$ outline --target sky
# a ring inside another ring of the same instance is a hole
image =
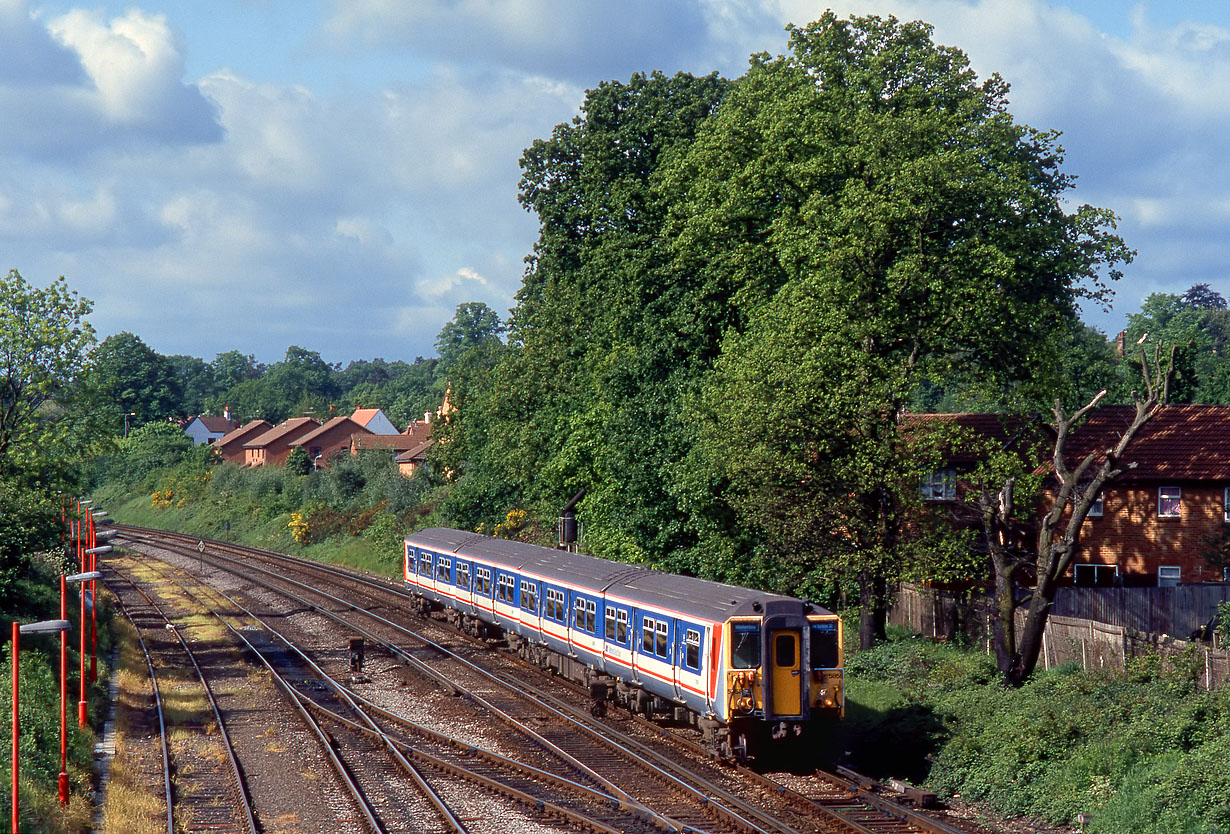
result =
[[[997,71],[1011,85],[1010,110],[1020,123],[1062,132],[1066,171],[1079,177],[1069,203],[1107,207],[1120,216],[1119,232],[1138,255],[1117,284],[1112,309],[1086,308],[1085,321],[1112,334],[1151,292],[1179,293],[1200,282],[1230,296],[1225,267],[1230,257],[1230,4],[1220,0],[1067,0],[891,0],[814,3],[797,0],[413,0],[213,0],[203,3],[139,0],[88,3],[0,0],[0,269],[16,268],[36,287],[60,277],[95,305],[90,319],[100,336],[132,331],[158,352],[202,357],[234,349],[274,363],[291,344],[319,352],[329,362],[433,356],[435,338],[461,302],[482,301],[504,315],[512,307],[538,227],[516,200],[522,150],[577,114],[587,88],[652,70],[741,76],[751,53],[785,51],[787,23],[806,24],[825,10],[931,22],[935,41],[965,50],[980,77]]]

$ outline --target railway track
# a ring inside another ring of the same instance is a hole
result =
[[[251,799],[212,687],[193,650],[185,640],[162,605],[129,578],[122,578],[138,595],[117,596],[122,612],[134,627],[149,672],[162,764],[162,780],[168,834],[181,830],[203,830],[257,834]],[[173,697],[182,705],[189,704],[202,695],[209,709],[164,709],[164,695]]]
[[[655,809],[674,824],[710,831],[789,831],[843,830],[862,832],[956,832],[954,828],[877,793],[865,784],[833,775],[818,776],[797,792],[762,774],[721,765],[679,736],[622,713],[600,721],[590,716],[575,687],[516,660],[506,653],[481,652],[455,631],[409,615],[408,594],[392,582],[290,557],[217,542],[204,544],[205,553],[195,552],[196,539],[121,527],[128,540],[176,548],[184,564],[203,570],[208,563],[237,572],[265,571],[259,582],[268,590],[293,595],[298,604],[356,630],[362,617],[364,637],[391,657],[397,657],[453,692],[466,692],[475,704],[515,726],[534,725],[547,740],[536,760],[545,768],[567,772],[568,778]],[[594,779],[593,774],[631,773],[634,791]],[[678,804],[682,795],[701,812],[684,812]],[[527,714],[526,691],[537,712]]]
[[[253,639],[249,627],[226,622],[233,617],[252,618],[256,616],[222,594],[233,610],[225,612],[194,590],[181,585],[178,589],[219,618],[252,653],[258,655],[282,687],[308,714],[324,745],[338,753],[337,768],[353,786],[352,792],[372,830],[434,830],[424,823],[422,810],[403,807],[407,788],[403,774],[408,772],[448,823],[448,830],[474,830],[474,821],[481,821],[480,830],[504,831],[509,815],[503,807],[484,814],[469,813],[470,826],[462,823],[460,815],[452,812],[443,796],[450,793],[473,806],[473,787],[513,800],[546,825],[603,832],[684,831],[689,827],[651,812],[637,803],[630,803],[543,771],[488,753],[385,712],[361,698],[321,668],[275,629],[264,626],[270,640]],[[415,742],[388,731],[388,725],[394,725],[402,736],[418,735]],[[166,575],[160,580],[164,587],[176,580]],[[400,764],[400,774],[387,763]]]

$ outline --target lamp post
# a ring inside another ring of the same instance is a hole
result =
[[[86,645],[86,612],[88,595],[91,618],[91,622],[95,622],[95,596],[82,585],[81,593],[80,625],[81,629],[80,652],[80,700],[78,706],[78,714],[79,726],[84,728],[88,723],[87,710]],[[98,553],[110,552],[113,548],[109,545],[83,550],[83,554],[93,557]],[[92,585],[101,574],[95,570],[82,571],[81,575],[86,576]],[[91,680],[96,680],[96,657],[91,653],[90,660]]]
[[[69,787],[67,769],[66,716],[67,690],[67,630],[60,633],[61,694],[60,709],[61,737],[61,770],[59,776],[58,791],[61,804],[67,804],[69,800]],[[67,597],[66,590],[67,584],[94,580],[102,576],[97,572],[86,572],[60,577],[60,597],[61,601],[60,618],[67,623]]]
[[[129,418],[133,416],[137,416],[137,412],[129,412],[124,414],[124,438],[127,438],[129,433]]]
[[[20,680],[19,663],[21,634],[45,634],[58,633],[63,634],[70,629],[70,623],[65,619],[43,621],[22,625],[16,621],[12,622],[12,691],[11,772],[12,776],[11,793],[11,834],[19,834],[19,692]],[[62,723],[62,740],[64,727]]]
[[[110,545],[105,551],[98,546],[95,519],[106,517],[109,513],[102,510],[95,510],[91,512],[90,523],[90,534],[89,545],[93,554],[87,570],[92,571],[97,571],[97,554],[111,551]],[[91,641],[92,645],[90,671],[92,682],[97,680],[96,662],[97,652],[97,632],[96,623],[97,615],[96,608],[91,608]],[[97,600],[96,581],[91,580],[90,585],[91,601]]]

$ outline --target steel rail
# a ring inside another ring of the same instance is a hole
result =
[[[144,598],[167,624],[187,656],[197,676],[201,683],[219,730],[219,734],[225,748],[236,787],[239,793],[244,819],[251,834],[258,834],[258,828],[253,814],[251,797],[217,701],[212,689],[192,650],[167,614],[157,602],[128,576],[117,570],[116,572]],[[134,622],[134,628],[140,633]],[[146,646],[142,639],[142,647]]]
[[[288,694],[293,705],[307,726],[316,736],[322,747],[326,752],[332,764],[347,787],[372,829],[380,834],[387,834],[387,831],[377,817],[374,809],[351,775],[315,718],[302,707],[293,689],[275,672],[274,679]],[[261,657],[248,640],[228,623],[222,621],[249,649]],[[124,576],[114,564],[109,564],[106,568]],[[168,828],[169,834],[173,834],[172,830]]]
[[[636,800],[609,780],[572,756],[553,742],[528,727],[481,695],[464,689],[425,662],[417,658],[399,646],[321,606],[250,576],[245,577],[250,581],[300,602],[310,610],[358,632],[384,648],[410,666],[439,683],[454,694],[463,695],[499,717],[508,724],[604,787],[614,796],[631,805],[639,806],[649,813],[656,813]],[[364,610],[364,616],[421,641],[444,654],[487,676],[507,689],[512,688],[507,681],[496,678],[486,671],[427,638],[377,614]],[[352,603],[298,581],[278,575],[274,572],[256,565],[242,564],[245,570],[256,570],[328,599],[349,610],[357,610]],[[234,563],[239,561],[216,553],[215,557]],[[552,710],[561,718],[576,724],[573,719]]]
[[[362,707],[368,707],[391,719],[460,746],[462,742],[397,716],[366,700],[332,677],[301,649],[278,630],[220,589],[211,589],[249,617],[255,620],[293,652],[361,718],[366,726],[340,715],[313,701],[286,683],[287,690],[308,709],[320,712],[356,731],[382,741],[395,755],[402,767],[408,771],[430,796],[438,796],[425,782],[413,764],[406,759],[400,748],[405,748],[428,763],[512,797],[537,810],[544,809],[597,831],[617,834],[622,829],[616,829],[559,805],[528,794],[511,786],[448,762],[403,742],[396,742],[369,717]],[[549,780],[585,794],[592,799],[619,809],[660,829],[672,832],[692,831],[701,834],[705,833],[695,828],[690,829],[655,813],[634,801],[630,804],[582,785],[470,745],[463,745],[468,749],[502,761],[537,778]],[[229,628],[224,616],[191,590],[180,584],[179,588],[195,599]],[[273,676],[281,676],[262,655],[262,660]],[[457,830],[464,832],[466,828],[453,816]],[[248,644],[252,651],[260,655],[260,651]],[[450,816],[452,812],[442,807]]]
[[[175,834],[174,828],[173,795],[170,776],[169,745],[167,737],[164,714],[156,676],[149,650],[141,634],[140,629],[133,620],[125,604],[117,595],[116,598],[122,612],[134,629],[147,664],[158,721],[162,752],[164,792],[167,811],[167,834]]]

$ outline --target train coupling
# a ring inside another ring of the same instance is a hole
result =
[[[772,732],[772,740],[781,740],[791,736],[798,737],[802,735],[803,731],[803,724],[797,723],[782,721],[773,725]]]

